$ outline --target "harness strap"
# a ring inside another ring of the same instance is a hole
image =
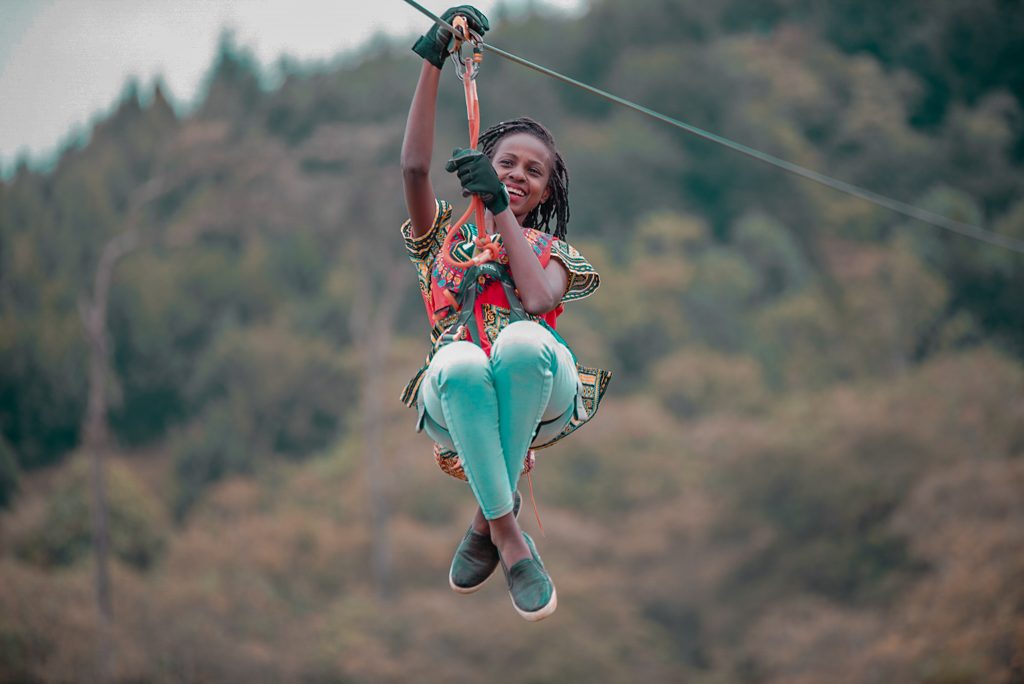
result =
[[[456,339],[463,339],[461,329],[479,346],[482,346],[483,332],[477,323],[475,315],[476,297],[491,280],[501,283],[510,311],[510,321],[534,320],[525,310],[517,293],[508,267],[495,261],[487,261],[479,264],[474,264],[465,270],[460,290],[457,297],[452,297],[449,291],[445,289],[446,296],[449,300],[449,306],[458,313],[458,317],[453,325],[456,331]],[[554,332],[547,324],[542,321],[545,326]]]

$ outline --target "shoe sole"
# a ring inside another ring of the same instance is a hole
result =
[[[553,585],[551,598],[547,604],[538,610],[530,612],[522,610],[516,605],[511,593],[509,593],[510,598],[517,613],[527,621],[535,622],[543,619],[554,613],[557,608],[557,593]]]
[[[474,593],[479,590],[490,577],[490,576],[494,574],[494,570],[483,580],[477,585],[470,587],[461,587],[455,584],[452,578],[450,568],[449,579],[449,586],[454,592],[465,595]]]

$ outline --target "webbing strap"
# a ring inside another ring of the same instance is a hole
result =
[[[482,346],[483,331],[478,328],[475,317],[476,297],[490,279],[501,284],[510,308],[510,322],[533,319],[528,315],[515,291],[515,286],[507,267],[494,261],[473,265],[465,271],[460,289],[457,296],[458,317],[452,327],[456,330],[465,329],[470,338],[477,346]]]

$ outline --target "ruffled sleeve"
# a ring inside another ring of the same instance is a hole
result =
[[[426,298],[430,288],[430,273],[436,257],[443,245],[451,219],[452,212],[451,205],[443,200],[436,200],[436,211],[432,226],[422,235],[417,237],[413,236],[412,231],[411,219],[405,221],[400,229],[408,257],[416,268],[419,287],[422,295]]]
[[[587,297],[597,290],[600,284],[600,277],[598,273],[593,267],[576,249],[566,242],[557,239],[552,241],[551,250],[551,257],[561,262],[568,272],[569,276],[567,289],[561,302],[573,301]]]

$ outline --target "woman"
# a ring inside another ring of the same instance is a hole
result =
[[[449,33],[434,26],[412,47],[424,60],[411,106],[401,155],[406,202],[410,218],[401,228],[408,252],[417,270],[420,288],[432,327],[432,350],[426,364],[408,385],[402,399],[419,410],[418,429],[425,429],[439,446],[434,449],[444,470],[465,476],[480,506],[456,552],[449,573],[449,585],[459,593],[472,593],[502,564],[514,607],[527,620],[540,620],[555,611],[558,596],[532,541],[518,526],[518,481],[525,459],[529,468],[531,447],[547,446],[575,430],[593,415],[610,374],[577,366],[573,354],[554,329],[563,302],[589,295],[599,286],[599,274],[564,240],[568,219],[568,172],[549,132],[528,117],[501,123],[480,135],[480,150],[456,149],[445,169],[457,173],[464,192],[480,195],[487,209],[483,226],[462,225],[448,247],[450,259],[444,258],[446,237],[451,224],[451,206],[435,197],[430,177],[438,83],[447,54]],[[465,4],[442,14],[447,22],[461,14],[480,35],[490,27],[485,15]],[[494,259],[479,265],[457,264],[471,257],[482,233],[494,244]]]

